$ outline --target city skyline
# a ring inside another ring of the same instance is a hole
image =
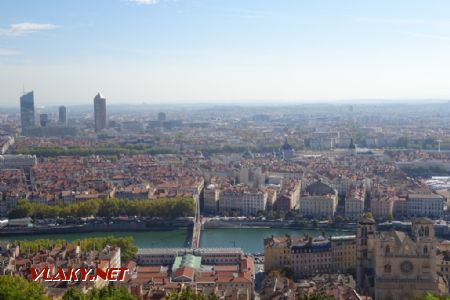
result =
[[[351,101],[369,99],[396,100],[415,99],[449,99],[450,93],[446,78],[450,76],[450,60],[446,54],[450,45],[450,29],[449,2],[433,0],[425,5],[420,1],[378,1],[374,3],[320,1],[313,3],[302,1],[285,1],[281,3],[270,1],[232,1],[220,2],[184,0],[136,1],[118,0],[114,1],[84,1],[75,3],[52,1],[42,1],[37,4],[31,1],[1,2],[0,7],[0,107],[15,107],[23,87],[37,91],[36,101],[43,106],[89,104],[93,94],[102,91],[107,95],[109,104],[210,103],[258,103],[283,102],[287,103]]]

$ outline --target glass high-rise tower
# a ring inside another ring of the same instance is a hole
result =
[[[58,119],[59,123],[65,126],[67,126],[67,108],[64,106],[60,106],[59,108],[59,112]]]
[[[21,121],[22,133],[26,132],[27,129],[35,127],[35,116],[34,99],[34,95],[33,91],[30,92],[25,94],[20,97],[20,107]]]
[[[95,131],[98,132],[107,127],[106,106],[106,98],[99,93],[95,96],[94,101],[94,111]]]

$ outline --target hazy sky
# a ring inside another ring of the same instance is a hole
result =
[[[73,104],[89,104],[98,91],[102,92],[110,103],[222,102],[283,100],[287,101],[392,98],[450,98],[450,1],[446,0],[240,0],[53,0],[1,0],[0,5],[0,106],[16,106],[23,89],[35,91],[36,105]]]

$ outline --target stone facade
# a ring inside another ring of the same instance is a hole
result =
[[[438,274],[436,268],[436,242],[432,220],[423,218],[414,220],[412,225],[411,232],[393,231],[386,231],[376,232],[375,223],[371,218],[364,217],[358,222],[357,231],[357,284],[359,289],[372,296],[376,300],[400,300],[413,299],[427,292],[438,294],[444,293],[448,290],[447,283]]]

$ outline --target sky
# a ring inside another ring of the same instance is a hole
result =
[[[34,90],[36,105],[60,105],[91,104],[96,93],[100,92],[106,96],[108,103],[126,104],[150,103],[257,103],[341,101],[352,100],[361,102],[376,99],[450,99],[450,1],[444,0],[313,0],[42,0],[1,0],[0,5],[0,106],[16,106],[23,91]]]

